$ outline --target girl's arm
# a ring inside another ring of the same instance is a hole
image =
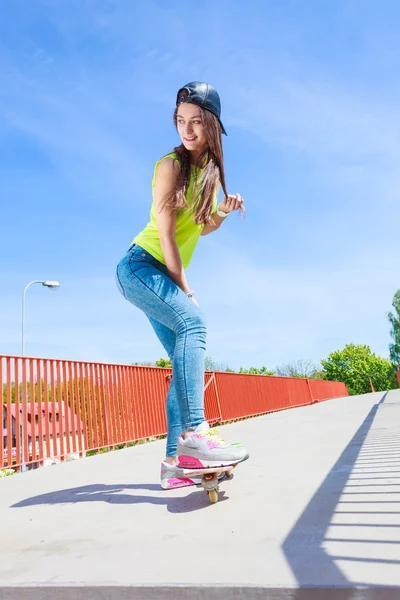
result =
[[[244,213],[243,200],[239,193],[235,195],[228,195],[224,200],[217,208],[217,210],[222,212],[228,214],[233,211],[240,210]],[[203,236],[217,230],[226,217],[220,217],[216,212],[211,215],[215,224],[216,225],[207,224],[205,225],[201,234]]]
[[[175,238],[176,220],[176,211],[172,210],[168,206],[164,206],[165,198],[175,189],[177,178],[179,174],[179,167],[173,159],[169,158],[164,158],[157,167],[154,191],[154,195],[156,206],[156,220],[160,238],[160,242],[167,268],[172,280],[186,293],[190,291]]]
[[[227,217],[222,217],[218,216],[216,212],[212,214],[213,222],[214,220],[215,225],[207,224],[204,227],[202,231],[201,236],[204,236],[217,230],[225,219]]]

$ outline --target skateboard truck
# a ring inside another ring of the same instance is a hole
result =
[[[230,479],[232,476],[232,472],[236,465],[230,465],[223,467],[213,467],[205,469],[189,470],[185,469],[184,472],[185,476],[197,476],[202,475],[202,480],[200,485],[205,489],[211,503],[215,503],[218,502],[219,483],[219,479],[218,477],[219,473],[225,473],[226,478]]]

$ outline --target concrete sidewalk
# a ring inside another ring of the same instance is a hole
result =
[[[27,586],[0,592],[0,598],[119,598],[297,598],[384,598],[382,586],[395,588],[393,597],[400,597],[400,390],[327,401],[316,405],[284,411],[222,427],[224,437],[242,441],[251,453],[250,460],[237,468],[233,480],[221,483],[220,501],[213,506],[202,489],[195,488],[161,491],[158,481],[159,463],[164,451],[164,440],[13,476],[0,481],[0,586]],[[38,585],[43,587],[31,593],[28,587]],[[68,586],[89,586],[79,591]],[[57,592],[50,586],[62,586]]]

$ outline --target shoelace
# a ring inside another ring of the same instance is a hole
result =
[[[203,431],[198,433],[199,437],[211,438],[213,442],[217,443],[219,445],[223,446],[227,446],[228,444],[218,433],[218,428],[214,427],[216,428],[211,428],[208,430]]]

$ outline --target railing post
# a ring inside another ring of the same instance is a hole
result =
[[[309,379],[308,378],[306,379],[309,392],[311,401],[311,404],[317,403],[318,401],[318,399],[314,399],[310,383]]]
[[[215,389],[215,390],[217,401],[218,408],[220,417],[219,422],[222,422],[222,414],[219,396],[218,386],[217,383],[217,379],[214,372],[213,376]]]

